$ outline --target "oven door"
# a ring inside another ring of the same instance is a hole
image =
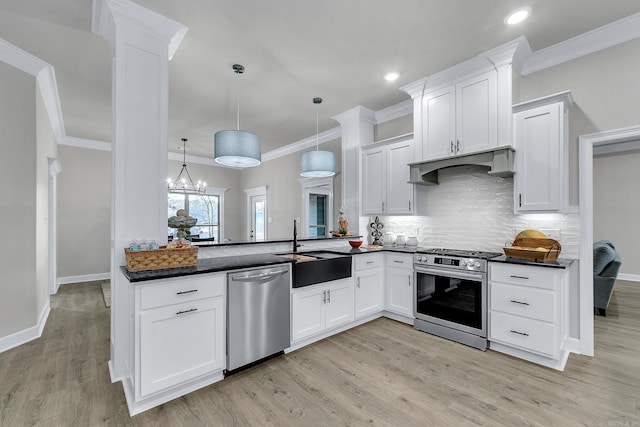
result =
[[[477,335],[486,339],[487,307],[487,285],[486,274],[425,267],[415,267],[416,296],[414,304],[414,315],[418,319]]]

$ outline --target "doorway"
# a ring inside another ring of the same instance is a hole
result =
[[[578,173],[579,183],[580,223],[581,240],[580,249],[580,353],[589,356],[594,356],[594,327],[593,304],[593,223],[594,200],[593,193],[593,163],[594,151],[601,147],[614,144],[626,144],[632,141],[640,139],[640,126],[631,127],[579,136],[579,169]]]
[[[247,221],[246,232],[247,240],[252,242],[265,241],[267,240],[267,190],[265,186],[245,190],[247,197]]]
[[[333,223],[333,178],[328,178],[321,178],[301,179],[300,181],[302,188],[302,205],[301,232],[303,237],[330,237],[330,228]]]

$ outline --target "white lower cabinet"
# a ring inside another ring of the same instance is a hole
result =
[[[567,344],[568,334],[568,294],[570,269],[539,266],[504,264],[497,262],[489,262],[489,332],[490,348],[556,369],[563,370],[568,356]]]
[[[324,331],[350,322],[354,319],[353,302],[353,280],[349,278],[303,288],[294,289],[292,293],[292,342],[312,336]]]
[[[221,373],[225,366],[225,343],[226,339],[225,314],[225,275],[200,275],[196,276],[159,280],[137,286],[135,294],[136,341],[135,352],[136,367],[135,384],[136,399],[142,399],[218,371]]]
[[[397,254],[392,253],[387,255],[385,285],[385,310],[413,318],[414,283],[413,274],[413,255]]]
[[[383,254],[378,253],[374,254],[357,255],[354,260],[355,288],[355,319],[383,311],[384,306],[383,281],[384,275]]]

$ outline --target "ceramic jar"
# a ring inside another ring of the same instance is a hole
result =
[[[405,246],[407,242],[406,234],[405,236],[403,233],[399,233],[396,238],[396,242],[395,240],[396,246]]]
[[[390,231],[388,232],[386,232],[383,238],[383,241],[384,245],[391,245],[395,244],[396,240],[396,234]]]
[[[410,236],[407,238],[406,245],[410,247],[414,247],[418,246],[418,240],[416,236]]]

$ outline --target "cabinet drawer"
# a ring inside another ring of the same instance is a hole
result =
[[[548,322],[555,322],[557,309],[556,294],[552,291],[522,286],[497,283],[491,283],[490,288],[490,309]]]
[[[490,263],[490,275],[489,280],[493,282],[497,281],[507,283],[511,283],[547,289],[554,289],[562,273],[560,270],[546,267],[538,267],[518,265],[511,265],[499,263]]]
[[[354,259],[355,270],[360,270],[374,268],[383,267],[383,258],[382,254],[378,253],[376,254],[371,254],[357,255],[353,257]]]
[[[390,267],[413,269],[413,256],[404,254],[395,254],[391,253],[386,255],[387,259],[387,266]]]
[[[557,358],[559,348],[558,329],[554,324],[493,311],[490,314],[490,331],[489,329],[490,340],[538,353],[553,358]]]
[[[185,277],[177,279],[168,279],[142,287],[140,291],[140,309],[143,310],[173,304],[198,300],[206,298],[224,295],[225,281],[226,275],[222,274],[216,275],[199,275],[196,277]]]

